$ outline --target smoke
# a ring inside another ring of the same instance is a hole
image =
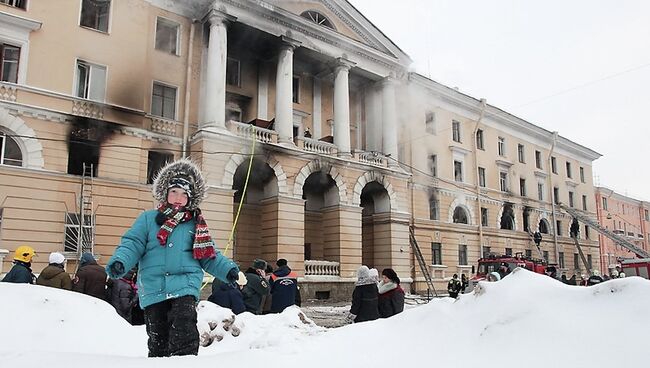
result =
[[[99,162],[101,145],[113,135],[117,125],[103,121],[85,117],[74,117],[70,125],[67,136],[68,156],[68,173],[75,175],[82,175],[84,162],[87,166],[93,165],[93,176],[96,176]]]

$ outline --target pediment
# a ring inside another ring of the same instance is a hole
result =
[[[331,28],[321,24],[325,32],[332,31],[361,43],[376,50],[396,58],[405,64],[409,64],[411,60],[402,50],[387,37],[373,24],[346,0],[311,0],[297,1],[275,0],[265,0],[270,4],[287,11],[299,17],[306,12],[317,12],[326,18],[325,24],[329,23],[332,27]],[[305,19],[314,20],[305,17]]]

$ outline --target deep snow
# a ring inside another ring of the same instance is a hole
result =
[[[254,316],[247,313],[238,316],[226,332],[221,321],[232,318],[229,311],[206,301],[199,304],[199,328],[205,338],[210,320],[219,324],[212,334],[223,338],[200,350],[199,356],[147,359],[145,327],[132,327],[118,316],[108,304],[84,295],[40,286],[0,283],[0,367],[77,367],[116,368],[139,367],[189,367],[281,365],[319,367],[385,367],[427,365],[438,367],[503,367],[507,366],[542,367],[647,367],[647,335],[650,328],[650,281],[635,277],[613,280],[591,287],[568,286],[544,276],[520,269],[496,284],[481,282],[477,291],[463,295],[456,301],[449,298],[436,299],[426,305],[410,309],[389,319],[329,329],[320,328],[304,317],[296,306],[278,315]],[[240,332],[236,338],[232,334],[233,330]]]

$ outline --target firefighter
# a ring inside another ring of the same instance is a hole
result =
[[[458,280],[458,275],[454,274],[451,280],[449,281],[447,289],[450,297],[455,299],[456,298],[457,298],[459,294],[462,289],[462,284],[460,280]]]
[[[15,250],[14,265],[10,271],[4,276],[3,282],[20,283],[34,284],[36,278],[31,269],[31,259],[35,256],[35,252],[33,248],[29,246],[24,245],[19,247]]]

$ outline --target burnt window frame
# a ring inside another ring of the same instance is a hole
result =
[[[79,20],[79,26],[83,28],[107,34],[110,33],[113,1],[111,0],[98,0],[104,2],[108,2],[108,6],[101,8],[91,3],[98,1],[96,0],[81,0]],[[105,30],[103,27],[102,20],[102,16],[106,16]],[[107,9],[105,14],[101,14],[101,9]],[[87,7],[95,7],[95,13]],[[92,23],[83,23],[89,19]],[[84,9],[87,13],[84,15]],[[84,16],[88,17],[85,20]]]

